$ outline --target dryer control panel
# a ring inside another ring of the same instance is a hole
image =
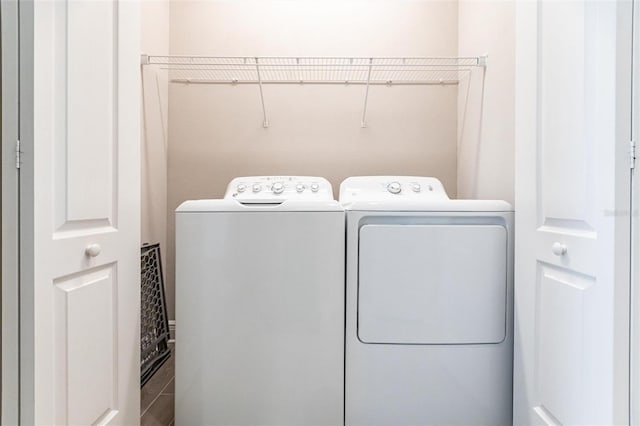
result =
[[[406,201],[448,200],[449,199],[444,188],[438,178],[428,177],[398,176],[366,176],[364,177],[350,177],[343,181],[340,188],[340,202],[344,204],[357,201],[385,201],[402,199]]]
[[[327,201],[333,201],[334,199],[331,185],[326,179],[319,177],[295,176],[254,176],[250,177],[239,177],[234,179],[229,183],[224,199],[234,199],[242,203],[265,204],[280,203],[286,200]]]

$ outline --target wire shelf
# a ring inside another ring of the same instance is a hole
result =
[[[366,115],[369,87],[373,85],[457,85],[462,77],[470,73],[474,68],[486,68],[486,56],[472,57],[407,57],[403,58],[381,57],[240,57],[170,56],[142,55],[141,61],[143,65],[158,67],[169,71],[169,78],[171,82],[210,84],[255,84],[259,86],[263,115],[263,127],[269,126],[262,87],[266,84],[349,84],[366,85],[361,126],[366,127]]]
[[[475,67],[484,66],[484,57],[442,58],[375,58],[317,57],[210,57],[188,56],[146,56],[142,62],[148,65],[157,65],[170,71],[171,81],[178,82],[232,84],[284,84],[288,83],[361,84],[454,84],[458,82],[462,73],[469,72]]]

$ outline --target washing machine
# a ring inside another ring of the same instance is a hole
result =
[[[176,337],[175,397],[176,425],[342,425],[344,413],[344,256],[345,222],[343,208],[334,199],[330,182],[317,177],[277,176],[235,178],[229,185],[224,199],[185,201],[176,211]]]
[[[345,410],[346,425],[512,425],[513,290],[513,213],[510,205],[504,201],[450,200],[439,180],[427,177],[349,177],[340,186],[340,201],[345,208],[347,224]]]

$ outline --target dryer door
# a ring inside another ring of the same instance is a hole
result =
[[[499,343],[506,337],[507,274],[507,230],[500,225],[434,225],[368,224],[360,227],[359,250],[358,316],[358,338],[365,343],[426,344],[466,344]]]

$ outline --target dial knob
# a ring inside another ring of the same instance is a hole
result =
[[[312,183],[310,186],[311,191],[314,192],[318,192],[319,188],[319,185],[316,183]]]
[[[245,184],[238,184],[236,190],[237,188],[237,192],[240,193],[245,192],[245,191],[247,188]]]
[[[421,185],[416,183],[412,185],[412,190],[417,193],[419,193],[421,190]]]
[[[392,193],[393,194],[399,194],[401,191],[401,186],[399,182],[392,182],[388,184],[387,187],[388,192]]]
[[[305,189],[305,185],[301,183],[298,183],[296,186],[296,190],[298,193],[302,193]]]
[[[260,192],[262,188],[260,184],[255,184],[252,186],[252,190],[255,194],[256,193]]]
[[[281,182],[275,182],[274,184],[273,182],[272,188],[271,188],[274,194],[281,194],[284,190],[285,188],[283,183]]]

